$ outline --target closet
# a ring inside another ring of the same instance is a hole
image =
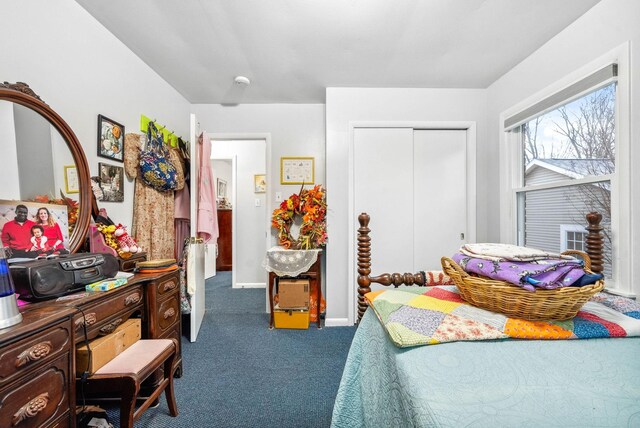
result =
[[[453,254],[467,239],[468,217],[467,202],[467,129],[415,129],[410,127],[390,128],[354,128],[353,139],[353,149],[354,169],[353,173],[354,213],[368,212],[376,223],[375,234],[370,237],[377,242],[375,257],[376,272],[415,272],[421,270],[440,270],[440,256]]]

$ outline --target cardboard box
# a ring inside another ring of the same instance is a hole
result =
[[[278,304],[281,309],[309,309],[309,295],[310,285],[308,279],[280,279],[278,284]]]
[[[91,375],[125,350],[141,338],[141,320],[137,318],[133,318],[126,321],[119,326],[111,334],[94,339],[89,342],[89,347],[91,351],[91,360],[89,368],[89,353],[85,344],[76,346],[76,375],[81,376],[88,367]]]
[[[277,304],[274,309],[274,322],[275,328],[282,329],[308,329],[309,325],[309,309],[304,310],[292,309],[287,310],[279,308]]]

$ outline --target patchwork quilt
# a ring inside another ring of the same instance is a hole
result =
[[[510,317],[473,306],[465,302],[459,294],[456,286],[436,286],[419,289],[392,289],[369,292],[365,296],[391,340],[397,347],[408,347],[420,345],[430,345],[448,342],[505,339],[580,339],[640,336],[640,302],[603,292],[597,294],[587,302],[573,319],[562,321],[529,321]]]

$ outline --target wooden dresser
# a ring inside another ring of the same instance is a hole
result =
[[[226,209],[217,209],[219,233],[218,244],[218,253],[216,261],[216,271],[228,271],[232,270],[232,210]]]
[[[128,284],[108,292],[80,293],[60,299],[32,304],[22,307],[23,321],[15,326],[0,330],[0,427],[75,427],[76,380],[75,375],[75,346],[85,340],[85,325],[89,340],[111,332],[130,317],[142,317],[142,338],[175,338],[178,343],[178,355],[173,371],[182,374],[182,362],[180,345],[181,321],[179,299],[179,279],[177,271],[165,274],[135,275]]]

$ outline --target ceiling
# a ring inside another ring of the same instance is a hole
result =
[[[191,103],[233,104],[244,103],[324,103],[326,87],[485,88],[596,4],[598,0],[234,0],[75,0],[179,92]],[[234,76],[246,76],[252,81],[249,86],[234,84]]]

